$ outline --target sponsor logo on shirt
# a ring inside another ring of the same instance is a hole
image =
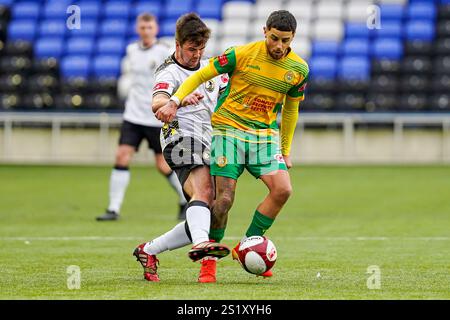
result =
[[[249,65],[248,63],[247,68],[249,68],[257,70],[261,70],[260,66],[256,65]]]
[[[227,75],[223,74],[221,76],[221,81],[224,83],[228,83],[229,79],[228,79]]]
[[[251,97],[245,97],[244,100],[244,105],[248,106],[253,111],[266,113],[272,111],[275,106],[276,102],[273,98],[266,96],[258,96],[254,97],[250,96]]]
[[[158,83],[154,86],[153,90],[167,90],[169,87],[169,83],[165,83],[162,82]]]
[[[218,61],[220,66],[223,67],[228,64],[228,59],[226,55],[222,55],[218,57]]]

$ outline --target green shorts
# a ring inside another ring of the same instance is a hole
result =
[[[287,170],[287,168],[280,150],[278,141],[269,143],[263,142],[258,143],[245,141],[237,138],[223,135],[214,135],[212,139],[211,152],[211,162],[210,171],[212,176],[219,176],[231,178],[237,180],[243,172],[245,167],[255,178],[279,170]]]

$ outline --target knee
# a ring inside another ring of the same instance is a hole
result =
[[[292,188],[290,185],[286,185],[284,186],[279,186],[275,188],[275,189],[271,191],[271,194],[274,200],[278,203],[283,204],[287,202],[292,193]]]
[[[131,160],[131,156],[127,151],[119,149],[116,154],[116,160],[115,158],[116,164],[117,165],[124,166],[129,166],[130,160]]]
[[[212,205],[214,197],[214,191],[212,187],[208,185],[198,190],[194,191],[193,198],[198,199],[199,199],[205,202],[210,206]]]

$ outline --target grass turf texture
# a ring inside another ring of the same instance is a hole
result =
[[[154,168],[134,167],[122,212],[122,220],[115,222],[96,222],[94,217],[104,212],[107,201],[110,167],[62,167],[4,166],[0,167],[0,299],[300,299],[450,299],[450,167],[322,167],[304,166],[290,170],[295,192],[267,234],[278,248],[278,260],[273,270],[275,275],[272,279],[257,278],[247,273],[229,256],[218,262],[218,282],[214,284],[200,284],[196,282],[200,265],[187,259],[188,247],[159,255],[161,283],[148,283],[143,279],[142,268],[131,254],[135,246],[168,230],[176,223],[177,204],[175,195],[166,181]],[[224,242],[232,248],[247,229],[256,206],[266,194],[265,186],[246,173],[239,180],[235,204],[231,211]],[[81,289],[68,290],[66,267],[77,264],[81,270]],[[381,290],[367,289],[367,267],[375,264],[381,269]]]

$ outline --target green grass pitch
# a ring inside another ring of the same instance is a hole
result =
[[[103,212],[106,207],[110,167],[18,166],[2,165],[0,172],[0,299],[301,299],[450,299],[450,166],[419,166],[413,167],[391,166],[299,166],[291,170],[294,193],[267,235],[277,246],[278,258],[272,279],[258,278],[247,273],[229,256],[218,262],[218,280],[216,284],[200,284],[196,282],[200,264],[191,262],[187,256],[188,247],[159,255],[161,283],[148,283],[143,279],[141,267],[131,254],[135,246],[168,230],[175,224],[177,206],[174,193],[166,181],[154,168],[132,167],[132,178],[122,210],[122,221],[97,223],[93,218]],[[264,185],[246,173],[239,180],[235,205],[231,210],[224,242],[233,247],[246,230],[257,204],[262,200],[266,192]],[[69,290],[67,266],[78,265],[81,273],[81,289]],[[367,268],[374,265],[380,269],[380,289],[369,289]]]

